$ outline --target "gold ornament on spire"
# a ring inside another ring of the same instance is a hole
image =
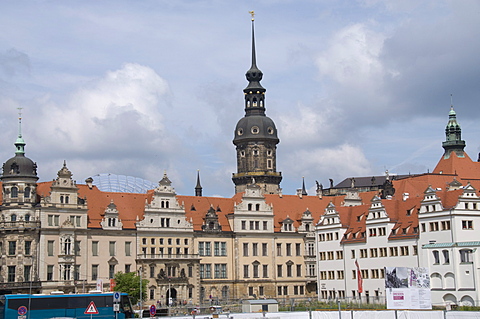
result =
[[[251,15],[251,20],[254,21],[255,12],[253,11],[249,11],[249,12]]]

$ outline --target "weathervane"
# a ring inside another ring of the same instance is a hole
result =
[[[251,15],[251,20],[254,21],[255,12],[253,11],[249,11],[249,12]]]

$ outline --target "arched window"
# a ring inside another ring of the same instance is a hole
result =
[[[63,204],[64,202],[64,196],[62,196],[64,195],[60,196],[60,203]]]
[[[167,209],[168,207],[169,209],[169,201],[166,201],[165,205]]]
[[[30,198],[31,190],[31,188],[30,187],[26,187],[24,191],[24,197],[26,198]]]
[[[16,214],[12,214],[11,217],[11,221],[13,222],[17,221],[17,215]]]
[[[252,209],[252,205],[250,202],[248,205],[248,210],[251,211]]]
[[[306,224],[305,227],[305,228],[307,232],[310,231],[310,224]]]
[[[165,202],[163,201],[161,201],[161,208],[165,208]]]
[[[18,188],[14,186],[14,187],[11,188],[11,197],[13,198],[17,198],[18,196]]]
[[[260,209],[260,204],[256,204],[256,211],[259,211]]]
[[[28,222],[30,221],[30,216],[31,215],[27,214],[25,216],[25,221]]]
[[[68,204],[69,202],[69,196],[65,196],[65,203]]]

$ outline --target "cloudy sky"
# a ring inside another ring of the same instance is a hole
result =
[[[0,122],[2,129],[0,155],[3,162],[14,155],[14,142],[18,133],[17,107],[23,108],[23,135],[27,143],[26,155],[38,163],[40,181],[54,179],[64,160],[78,182],[101,172],[141,177],[156,183],[166,170],[179,195],[194,195],[197,168],[200,170],[204,195],[232,196],[234,192],[231,176],[236,170],[235,148],[232,142],[235,124],[243,115],[243,89],[248,85],[244,75],[250,66],[250,10],[256,11],[257,64],[264,74],[267,113],[276,123],[280,137],[277,166],[283,175],[282,187],[285,194],[293,194],[305,175],[306,186],[312,191],[316,180],[327,186],[331,177],[336,183],[349,176],[382,175],[386,169],[393,173],[421,173],[433,169],[443,152],[441,145],[453,93],[453,103],[467,143],[466,152],[476,161],[480,147],[480,2],[475,0],[449,1],[312,0],[200,1],[175,0],[0,1]]]

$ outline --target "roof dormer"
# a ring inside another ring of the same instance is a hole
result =
[[[121,230],[123,225],[119,217],[119,213],[117,209],[117,207],[114,203],[113,198],[110,203],[107,207],[104,214],[104,217],[100,223],[103,229],[114,230]]]
[[[293,225],[294,222],[290,217],[286,216],[288,217],[282,221],[281,222],[282,225],[281,230],[283,232],[293,232],[295,231],[295,227]]]

